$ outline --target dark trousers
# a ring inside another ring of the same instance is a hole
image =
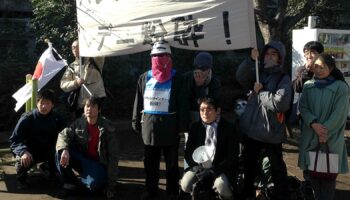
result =
[[[72,169],[76,170],[80,176],[80,182],[87,188],[92,191],[96,191],[102,189],[106,186],[108,181],[107,170],[105,166],[98,161],[89,158],[79,151],[75,149],[69,149],[70,158],[69,165],[65,168],[60,165],[60,161],[62,150],[56,154],[56,165],[61,176],[64,184],[74,184],[78,181]]]
[[[178,145],[166,146],[155,146],[145,145],[144,152],[144,163],[146,175],[146,182],[145,186],[148,193],[154,194],[158,191],[159,173],[161,153],[162,151],[164,156],[166,167],[166,184],[167,182],[166,189],[168,194],[177,194],[179,190],[179,186],[178,183],[179,179],[178,158]]]
[[[244,182],[244,191],[243,193],[245,197],[255,197],[255,192],[254,181],[256,177],[261,170],[262,165],[258,165],[262,150],[265,150],[265,155],[267,155],[270,161],[271,169],[272,180],[274,184],[275,190],[273,195],[273,199],[289,200],[289,193],[287,177],[287,169],[283,159],[282,150],[282,144],[272,144],[260,142],[246,137],[244,139],[244,148],[243,152],[244,166],[244,173],[245,177]]]
[[[15,168],[16,168],[17,175],[16,177],[18,181],[24,183],[26,180],[28,176],[28,171],[36,164],[42,162],[48,162],[48,164],[49,170],[52,174],[56,172],[55,163],[55,149],[51,148],[52,149],[42,149],[34,150],[36,149],[28,150],[32,155],[33,159],[33,160],[32,164],[30,166],[26,167],[22,166],[21,163],[20,159],[18,159],[16,158]]]

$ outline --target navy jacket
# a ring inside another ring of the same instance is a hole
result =
[[[46,151],[49,149],[55,148],[57,137],[59,132],[65,127],[65,123],[61,117],[57,114],[55,112],[51,112],[47,115],[43,115],[39,113],[38,109],[34,109],[34,110],[28,113],[23,114],[19,120],[9,140],[11,149],[15,155],[22,156],[25,151]]]

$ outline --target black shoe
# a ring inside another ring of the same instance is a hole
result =
[[[168,199],[169,200],[178,200],[179,198],[179,196],[174,194],[169,194],[167,195]]]
[[[146,192],[143,192],[140,199],[143,200],[154,200],[156,197],[157,196],[156,193],[153,193],[145,191]]]
[[[23,190],[27,188],[26,184],[24,183],[26,182],[21,181],[17,181],[16,186],[18,190]]]
[[[74,190],[63,188],[61,188],[59,192],[56,194],[56,198],[61,199],[67,198],[67,197],[72,195],[73,193],[74,195]]]

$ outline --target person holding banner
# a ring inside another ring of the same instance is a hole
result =
[[[17,175],[17,186],[20,190],[24,188],[28,176],[28,172],[36,163],[45,162],[39,167],[45,169],[46,161],[50,175],[55,175],[56,171],[55,162],[55,146],[58,133],[64,128],[66,124],[62,117],[53,111],[55,100],[55,94],[53,90],[43,90],[38,93],[37,100],[37,108],[30,112],[24,113],[18,122],[9,140],[11,150],[16,157],[16,164],[15,164]]]
[[[58,136],[56,146],[56,165],[63,181],[63,185],[58,195],[59,198],[64,198],[70,195],[77,189],[78,183],[83,185],[90,191],[94,192],[101,191],[106,193],[107,198],[111,198],[115,196],[118,174],[119,140],[112,122],[101,116],[102,99],[94,96],[92,96],[85,100],[84,109],[84,114],[73,122],[70,126],[61,131]],[[78,180],[73,170],[79,173],[80,179]]]
[[[79,50],[79,43],[76,39],[72,44],[72,52],[76,60],[68,66],[61,80],[60,85],[61,89],[65,92],[73,92],[75,89],[78,94],[74,102],[69,103],[75,105],[70,105],[75,112],[75,118],[79,118],[83,112],[84,103],[83,103],[85,99],[93,95],[101,98],[106,97],[106,94],[103,81],[102,73],[105,57],[86,58],[82,58],[83,63],[82,67],[81,64]]]
[[[178,157],[179,133],[182,132],[181,119],[182,115],[181,106],[181,96],[180,92],[181,88],[180,78],[172,66],[171,50],[169,44],[164,41],[154,43],[151,53],[151,57],[152,69],[140,75],[137,86],[133,110],[132,123],[132,127],[135,132],[142,133],[142,137],[144,144],[144,166],[146,174],[145,192],[142,194],[141,199],[153,199],[157,196],[159,177],[159,169],[161,154],[163,152],[166,166],[166,174],[167,184],[166,188],[168,195],[168,199],[177,199],[179,188],[178,182],[179,180]]]
[[[238,140],[238,136],[235,132],[234,126],[221,117],[220,114],[221,109],[215,99],[208,97],[203,97],[198,100],[201,120],[198,121],[193,124],[190,130],[184,157],[189,165],[181,181],[181,187],[184,192],[191,193],[193,197],[196,195],[194,191],[198,190],[211,191],[212,189],[223,199],[231,199],[233,195],[231,184],[235,179],[237,172],[239,148]],[[202,164],[196,163],[193,157],[193,152],[199,147],[204,145],[212,150],[211,151],[215,155],[211,155],[209,161],[211,166],[203,166]]]
[[[349,106],[349,87],[345,80],[341,71],[336,67],[334,59],[328,54],[322,53],[315,57],[313,64],[314,78],[304,83],[303,92],[300,101],[300,110],[303,121],[301,129],[301,136],[299,144],[299,153],[298,166],[303,170],[305,176],[310,179],[312,187],[314,191],[315,199],[320,200],[327,200],[334,199],[334,195],[336,187],[336,178],[326,179],[326,178],[312,176],[310,166],[312,165],[316,166],[321,165],[322,158],[320,155],[317,163],[311,157],[309,152],[314,151],[319,144],[324,153],[328,144],[330,163],[331,154],[338,156],[338,160],[333,160],[333,166],[337,166],[337,172],[333,171],[332,173],[338,174],[344,174],[349,172],[348,163],[347,150],[344,137],[344,130],[346,126],[346,122]],[[326,165],[328,162],[322,162]]]
[[[261,168],[258,164],[260,154],[264,149],[271,163],[272,179],[274,183],[275,190],[273,199],[289,200],[289,195],[287,177],[287,169],[282,154],[282,142],[284,138],[286,129],[285,126],[285,117],[284,112],[288,110],[290,105],[292,90],[291,81],[289,76],[283,72],[283,68],[285,53],[285,47],[281,42],[273,41],[267,44],[263,49],[260,59],[261,65],[256,67],[254,62],[258,62],[259,52],[255,47],[251,52],[251,57],[243,61],[240,65],[236,73],[236,79],[241,86],[251,90],[246,107],[240,119],[240,129],[244,135],[243,142],[244,148],[243,153],[245,182],[244,183],[244,189],[243,193],[246,198],[255,198],[254,180]]]

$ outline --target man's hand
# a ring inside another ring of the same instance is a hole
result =
[[[77,86],[81,86],[85,81],[85,80],[81,78],[79,78],[75,79],[75,81]]]
[[[26,151],[25,151],[21,157],[21,166],[26,167],[24,168],[30,167],[31,163],[32,165],[33,159],[33,158],[30,152]]]
[[[263,85],[260,83],[255,82],[254,85],[254,91],[257,95],[263,88]]]
[[[69,151],[65,149],[65,151],[64,149],[61,155],[60,164],[65,168],[69,165],[69,161],[70,157]]]
[[[200,181],[206,179],[210,178],[214,178],[214,172],[210,169],[205,169],[198,171],[196,175],[197,177]]]
[[[328,130],[327,127],[319,123],[312,123],[311,126],[314,131],[315,131],[319,138],[319,141],[322,145],[322,143],[326,143],[327,141],[328,134]]]
[[[251,51],[251,59],[253,60],[257,60],[259,56],[259,52],[257,48],[253,48]]]
[[[215,175],[213,170],[209,169],[204,169],[196,173],[196,177],[198,178],[198,183],[199,181],[201,186],[202,184],[203,189],[208,190],[210,190],[212,187],[215,179]]]

